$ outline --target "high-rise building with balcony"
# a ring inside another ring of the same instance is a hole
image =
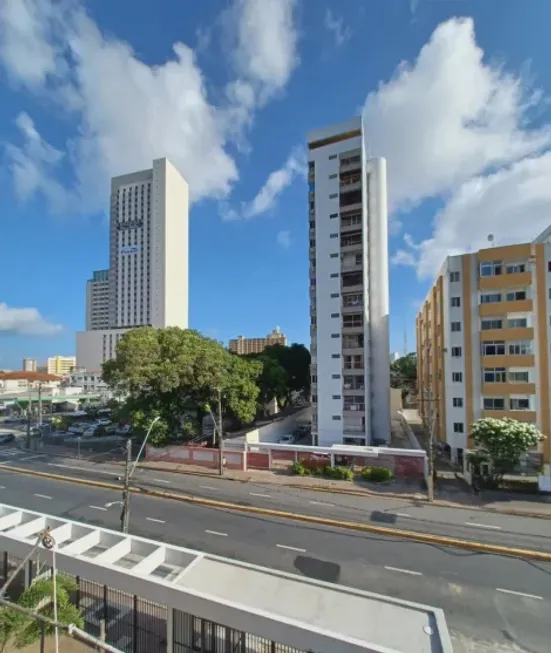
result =
[[[536,424],[547,438],[532,456],[534,469],[545,465],[549,477],[551,418],[550,373],[551,257],[551,227],[531,243],[489,248],[447,258],[416,319],[418,364],[418,383],[421,412],[425,424],[433,428],[437,438],[448,445],[453,459],[462,458],[464,452],[473,446],[469,436],[471,424],[482,417],[510,418]]]
[[[115,356],[117,342],[129,328],[148,326],[160,328],[171,326],[188,327],[188,218],[189,200],[187,183],[177,170],[166,158],[154,160],[151,169],[115,177],[111,182],[109,270],[97,271],[87,285],[87,293],[97,299],[95,313],[92,303],[87,311],[87,330],[77,333],[77,365],[90,370],[100,370],[103,362]]]
[[[336,444],[365,445],[388,442],[390,437],[389,323],[386,163],[383,159],[370,159],[361,119],[356,118],[347,122],[314,131],[308,135],[309,186],[310,290],[312,377],[312,430],[315,442],[321,446]]]
[[[230,339],[229,344],[230,351],[239,355],[256,354],[261,353],[266,347],[274,345],[280,345],[285,346],[287,343],[287,339],[278,326],[269,334],[263,338],[246,338],[241,335],[234,339]]]
[[[36,372],[37,370],[37,361],[36,359],[28,358],[24,358],[23,361],[22,366],[22,370],[26,372]]]

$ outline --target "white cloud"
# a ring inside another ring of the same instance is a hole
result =
[[[284,249],[289,249],[292,243],[290,231],[286,230],[282,230],[277,233],[276,240],[279,246],[280,246]]]
[[[74,137],[65,146],[75,179],[64,202],[77,198],[86,212],[103,208],[109,177],[150,166],[154,158],[168,156],[187,179],[194,200],[206,197],[226,197],[239,176],[235,162],[226,148],[230,140],[245,150],[243,130],[251,124],[255,109],[286,84],[296,63],[296,35],[293,22],[294,0],[266,0],[260,4],[252,0],[236,0],[234,27],[238,36],[239,75],[228,87],[228,96],[223,106],[213,106],[209,101],[203,77],[192,50],[183,43],[173,43],[173,57],[161,65],[149,66],[142,62],[128,44],[114,37],[103,35],[78,0],[7,0],[0,4],[0,27],[3,44],[0,57],[12,80],[57,103],[78,126]],[[36,178],[33,190],[43,192],[55,176],[53,168],[57,163],[37,156],[26,141],[23,146],[9,149],[13,169],[29,167]],[[57,151],[36,134],[43,150]]]
[[[329,8],[327,8],[324,20],[324,24],[327,30],[332,33],[337,47],[340,47],[350,39],[352,35],[352,31],[350,27],[344,24],[343,18],[334,16]]]
[[[398,249],[391,258],[390,261],[392,265],[396,265],[409,266],[415,267],[417,264],[417,259],[413,253],[403,249]]]
[[[305,151],[300,147],[294,147],[283,166],[270,174],[254,198],[249,202],[242,203],[239,211],[231,208],[225,202],[220,205],[220,215],[224,220],[252,219],[273,209],[284,190],[298,177],[305,177],[307,170]]]
[[[388,160],[390,205],[393,209],[410,207],[425,198],[436,196],[451,190],[470,178],[496,166],[507,164],[537,151],[551,142],[551,129],[528,131],[525,127],[529,108],[538,100],[537,94],[527,97],[522,79],[506,73],[502,68],[484,61],[483,52],[476,44],[472,19],[454,19],[439,25],[412,65],[404,61],[397,69],[393,78],[368,95],[363,112],[371,154],[385,156]]]
[[[7,333],[21,335],[37,335],[47,336],[54,335],[62,330],[62,326],[49,323],[44,319],[36,308],[14,308],[0,302],[0,333]]]

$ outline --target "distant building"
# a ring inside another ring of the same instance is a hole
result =
[[[108,388],[106,384],[103,380],[101,371],[91,371],[81,368],[74,368],[69,375],[69,381],[70,387],[77,388],[81,388],[84,394],[93,394],[107,392]]]
[[[36,372],[37,370],[37,363],[36,359],[26,358],[24,358],[23,361],[22,366],[22,370],[26,372]]]
[[[393,363],[394,363],[401,357],[399,353],[398,352],[394,352],[390,354],[390,362]]]
[[[72,356],[64,357],[66,356],[56,356],[48,358],[47,365],[47,370],[48,374],[52,375],[65,376],[69,374],[72,369],[76,366],[76,357]]]
[[[263,338],[246,338],[241,335],[236,338],[229,341],[229,347],[231,352],[241,355],[252,354],[258,354],[265,350],[267,346],[278,345],[286,346],[287,342],[287,339],[278,326],[269,334]]]
[[[28,391],[40,388],[47,392],[52,389],[59,387],[62,380],[60,376],[35,372],[16,371],[12,372],[0,372],[0,395],[11,394],[15,395],[24,393]]]
[[[107,329],[109,325],[109,270],[99,270],[93,272],[92,279],[88,280],[86,286],[86,331]]]

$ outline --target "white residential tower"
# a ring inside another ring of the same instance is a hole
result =
[[[112,178],[110,212],[110,270],[96,272],[87,284],[86,331],[77,333],[77,365],[88,370],[100,370],[103,362],[114,357],[117,343],[127,329],[142,326],[188,328],[188,217],[189,207],[188,184],[167,158],[154,160],[152,169]]]
[[[347,122],[314,131],[308,135],[309,169],[310,284],[313,422],[314,441],[321,446],[336,444],[365,445],[388,442],[390,437],[389,318],[386,163],[384,159],[369,159],[361,118],[356,118]]]

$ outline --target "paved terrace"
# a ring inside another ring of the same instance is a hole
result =
[[[48,528],[56,543],[52,551],[41,547],[37,554],[42,562],[52,566],[54,551],[56,567],[61,571],[80,576],[165,605],[169,606],[167,653],[173,653],[172,627],[178,610],[242,631],[255,634],[299,650],[320,653],[452,653],[452,648],[443,612],[439,609],[398,600],[333,584],[325,583],[143,538],[6,505],[0,503],[0,550],[22,557],[35,545],[39,533]]]

